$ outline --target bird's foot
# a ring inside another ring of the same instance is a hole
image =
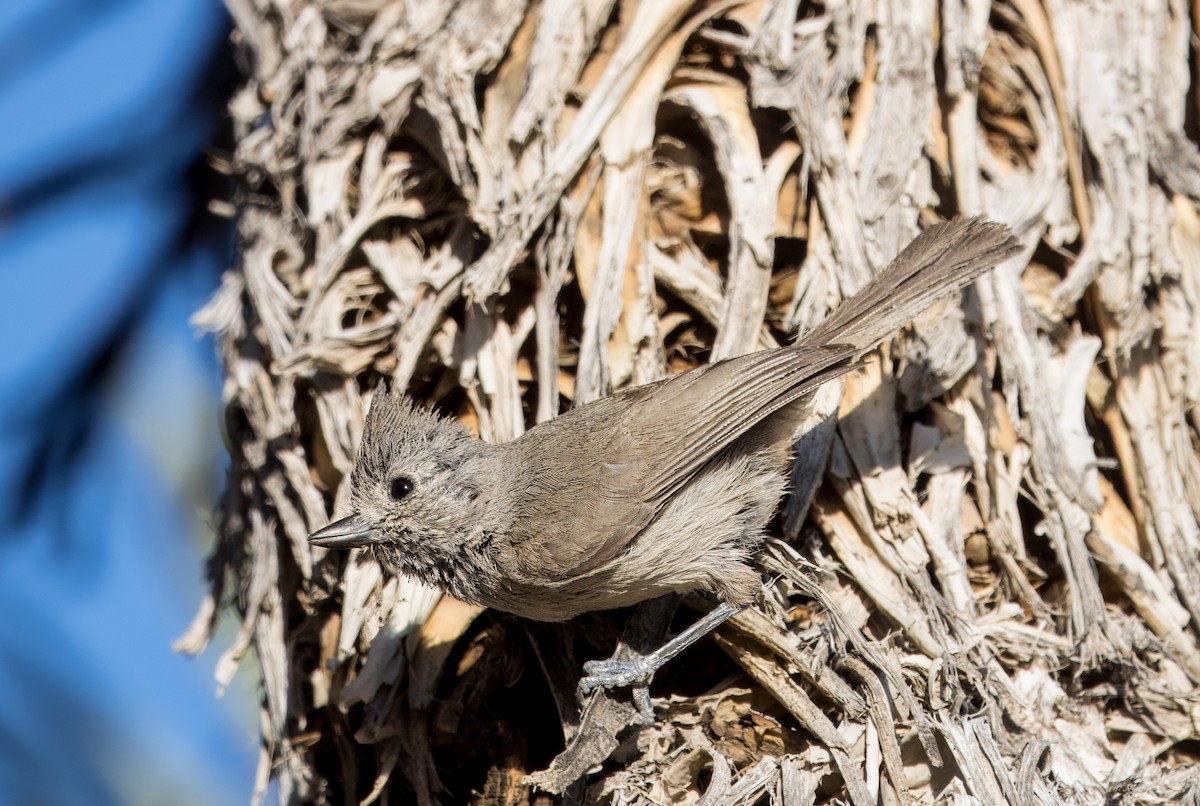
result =
[[[736,606],[723,602],[709,613],[667,643],[647,655],[622,660],[615,657],[607,660],[585,662],[583,669],[586,676],[579,682],[579,692],[581,699],[597,688],[631,687],[634,702],[638,709],[637,724],[653,724],[653,711],[648,690],[649,683],[653,676],[663,665],[734,614],[743,609],[746,605]]]
[[[582,698],[598,688],[610,689],[624,687],[629,687],[638,713],[634,723],[641,725],[651,725],[654,721],[653,709],[649,694],[648,685],[654,674],[663,663],[657,662],[653,656],[639,656],[625,660],[613,659],[587,661],[583,667],[585,675],[579,682],[578,690]]]
[[[580,688],[585,694],[599,687],[610,688],[637,686],[643,687],[647,685],[658,667],[650,662],[646,656],[638,656],[627,660],[619,660],[615,658],[588,661],[582,666],[586,676],[580,680]]]

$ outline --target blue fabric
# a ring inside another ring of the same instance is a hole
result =
[[[211,293],[228,258],[228,232],[196,224],[203,204],[189,179],[220,118],[229,20],[219,0],[6,0],[0,4],[0,804],[237,803],[250,797],[256,749],[253,738],[235,723],[229,700],[215,700],[211,666],[172,654],[169,643],[183,631],[199,601],[202,569],[196,534],[198,504],[211,506],[221,459],[214,411],[217,380],[212,343],[197,340],[186,321]]]

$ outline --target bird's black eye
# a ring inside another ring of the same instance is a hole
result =
[[[401,501],[411,493],[415,487],[414,483],[408,477],[400,476],[391,481],[389,489],[389,493],[392,500],[397,501]]]

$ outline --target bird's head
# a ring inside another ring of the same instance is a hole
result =
[[[455,556],[487,527],[487,485],[496,483],[488,445],[471,436],[461,425],[415,405],[406,395],[386,393],[381,387],[375,394],[367,415],[362,440],[351,478],[351,514],[312,534],[311,543],[330,548],[369,547],[380,564],[391,573],[408,573],[428,583],[446,587]]]

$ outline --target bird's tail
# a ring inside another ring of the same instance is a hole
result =
[[[827,319],[800,338],[795,347],[809,347],[848,343],[864,353],[886,339],[939,299],[960,289],[1020,249],[1019,243],[1007,226],[978,217],[941,222],[926,229],[915,239],[863,290],[844,302]]]

